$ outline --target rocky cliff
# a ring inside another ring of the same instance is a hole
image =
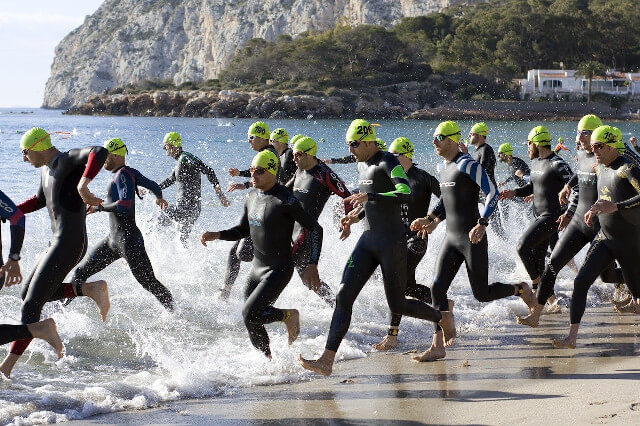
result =
[[[149,79],[171,80],[178,85],[186,81],[200,81],[215,78],[237,49],[249,39],[259,37],[272,41],[280,34],[297,34],[309,30],[324,30],[341,21],[355,25],[364,23],[391,26],[403,17],[424,15],[458,3],[476,3],[483,0],[106,0],[94,14],[86,18],[84,23],[64,38],[56,49],[50,77],[46,84],[43,107],[64,108],[84,102],[88,95],[100,93],[110,88]]]

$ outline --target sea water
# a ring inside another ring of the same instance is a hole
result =
[[[93,278],[107,280],[112,304],[106,323],[102,323],[94,303],[82,297],[65,307],[59,302],[45,304],[43,318],[54,318],[66,348],[66,356],[59,362],[46,342],[35,339],[18,363],[10,379],[0,379],[0,423],[38,423],[80,419],[100,413],[147,408],[171,400],[231,395],[247,386],[301,381],[314,375],[298,366],[297,355],[311,357],[322,352],[333,310],[302,284],[296,273],[275,306],[301,310],[301,337],[288,347],[285,327],[279,323],[267,325],[274,359],[270,362],[251,346],[241,316],[244,282],[250,265],[244,263],[228,302],[218,299],[231,242],[214,242],[203,248],[198,239],[202,231],[227,229],[239,222],[245,193],[231,192],[232,206],[223,209],[207,179],[203,177],[203,209],[186,245],[181,244],[176,226],[158,226],[159,213],[151,195],[137,201],[137,221],[157,277],[174,295],[178,311],[169,313],[135,281],[125,261],[120,259]],[[253,119],[227,119],[65,116],[60,111],[0,109],[0,188],[18,204],[37,192],[41,173],[20,159],[19,141],[23,132],[37,125],[53,133],[53,143],[61,150],[103,143],[107,138],[120,137],[128,147],[127,163],[158,183],[167,177],[176,163],[162,151],[162,136],[170,130],[182,134],[184,148],[213,167],[223,187],[242,178],[231,178],[226,172],[229,167],[248,168],[253,154],[247,142],[247,129]],[[338,352],[338,360],[365,357],[386,333],[389,313],[379,275],[374,275],[355,302],[351,326]],[[506,330],[526,308],[519,299],[511,298],[483,304],[472,297],[465,271],[462,267],[448,294],[456,302],[455,315],[462,334],[481,334],[487,327]],[[529,219],[525,210],[516,207],[505,222],[509,241],[501,241],[489,227],[489,281],[517,282],[528,278],[514,248]],[[352,237],[341,243],[331,206],[337,201],[333,196],[319,220],[324,229],[323,251],[319,267],[321,278],[337,291],[344,265],[362,229],[355,224]],[[381,120],[375,132],[388,144],[396,137],[406,136],[415,144],[415,163],[435,175],[441,162],[431,142],[435,121]],[[266,120],[271,129],[283,126],[291,136],[300,132],[319,141],[319,158],[349,155],[344,136],[349,120]],[[21,264],[24,277],[30,273],[40,252],[46,249],[51,233],[49,216],[45,209],[29,214]],[[511,142],[517,156],[527,160],[525,141],[529,130],[539,122],[489,122],[489,142],[497,152],[498,144]],[[405,316],[399,337],[399,350],[423,349],[429,344],[433,325]],[[430,285],[445,226],[440,226],[429,240],[428,252],[417,270],[417,282]],[[20,317],[20,285],[0,290],[0,322],[18,324]],[[89,250],[108,234],[108,217],[104,212],[87,217]],[[573,151],[576,122],[546,122],[553,138],[563,137]],[[330,166],[353,188],[357,181],[355,164]],[[573,272],[567,267],[560,274],[556,289],[565,298],[570,295]],[[111,173],[104,169],[92,182],[91,190],[103,198]],[[590,294],[590,303],[603,302],[612,289],[598,281]],[[618,123],[626,138],[640,132],[638,123]],[[496,174],[498,182],[507,178],[507,167],[499,163]],[[8,226],[3,224],[3,242],[5,259],[9,244]],[[164,190],[165,199],[175,201],[175,187]],[[573,154],[562,151],[561,155],[574,167]],[[460,121],[464,136],[473,123]],[[0,346],[0,356],[4,357],[10,345]],[[576,258],[580,265],[585,251]]]

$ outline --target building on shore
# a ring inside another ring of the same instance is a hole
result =
[[[527,79],[519,79],[515,81],[519,86],[521,98],[533,98],[552,95],[587,95],[588,89],[588,79],[576,74],[577,70],[551,70],[536,69],[527,71]],[[591,86],[591,93],[603,93],[618,96],[628,96],[632,98],[640,98],[640,73],[624,73],[613,70],[608,70],[604,76],[597,76],[592,79]]]

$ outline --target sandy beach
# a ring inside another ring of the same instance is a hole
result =
[[[81,422],[87,424],[277,424],[357,424],[374,422],[392,424],[411,422],[437,424],[640,424],[640,318],[636,316],[619,316],[608,307],[588,308],[583,322],[578,348],[574,350],[553,349],[549,338],[563,335],[568,327],[567,313],[543,317],[540,328],[530,329],[515,324],[505,332],[487,331],[484,335],[463,334],[444,361],[420,364],[413,361],[407,348],[391,353],[371,353],[366,358],[336,363],[333,376],[292,384],[255,387],[239,390],[233,394],[215,399],[178,401],[150,410],[127,412],[98,416]]]

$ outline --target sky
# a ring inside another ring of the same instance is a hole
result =
[[[104,0],[0,0],[0,56],[4,65],[0,70],[0,107],[41,107],[43,99],[45,84],[49,76],[54,57],[54,49],[64,37],[83,22],[86,15],[91,15]]]

